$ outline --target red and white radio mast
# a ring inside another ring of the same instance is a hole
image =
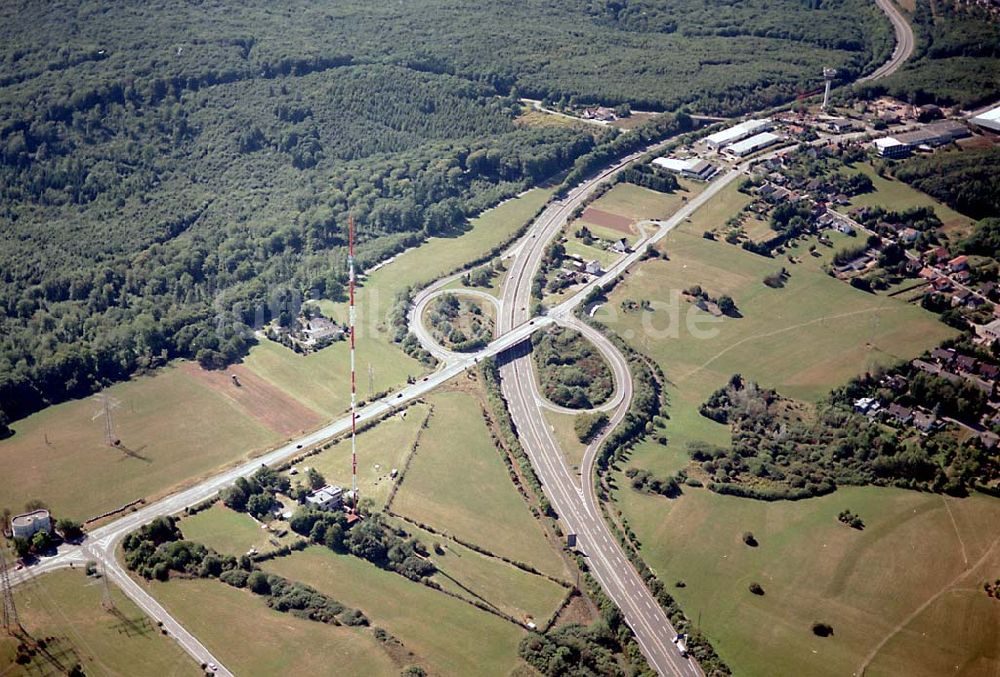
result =
[[[351,511],[354,516],[358,515],[358,492],[356,446],[356,421],[357,417],[356,404],[355,338],[356,313],[355,308],[355,285],[354,244],[355,232],[353,215],[349,215],[349,253],[348,257],[349,271],[349,324],[350,346],[351,388],[351,442],[352,464],[352,494],[353,504]]]

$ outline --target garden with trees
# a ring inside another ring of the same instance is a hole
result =
[[[688,444],[692,464],[686,475],[703,480],[712,491],[765,500],[799,499],[833,492],[840,485],[867,485],[892,486],[962,495],[992,480],[997,470],[989,451],[971,442],[962,442],[944,431],[924,437],[876,423],[842,405],[850,399],[851,387],[834,393],[831,400],[820,404],[812,411],[736,374],[701,406],[701,415],[732,427],[731,444],[727,448],[698,441]],[[915,403],[936,407],[944,413],[968,412],[984,406],[981,393],[973,387],[955,386],[947,380],[920,373],[912,379],[909,396]]]

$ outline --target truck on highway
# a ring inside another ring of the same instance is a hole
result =
[[[688,653],[685,642],[685,634],[681,633],[676,635],[672,640],[681,656],[681,657],[686,658],[688,655]]]

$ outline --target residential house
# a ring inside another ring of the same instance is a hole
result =
[[[939,277],[932,280],[932,285],[935,291],[941,292],[950,290],[952,287],[952,282],[947,278],[943,277]]]
[[[956,351],[953,349],[936,348],[931,351],[931,357],[934,359],[946,364],[950,363],[956,357]]]
[[[987,398],[991,398],[994,393],[994,382],[984,380],[974,376],[970,375],[966,377],[966,381],[982,392]]]
[[[959,256],[955,257],[948,261],[948,269],[954,273],[968,269],[968,257],[964,255]]]
[[[968,302],[972,295],[968,290],[960,289],[953,294],[951,298],[951,305],[955,307],[967,305]]]
[[[603,273],[602,267],[598,261],[594,260],[587,263],[585,267],[585,272],[591,275],[599,275]]]
[[[611,250],[617,253],[628,253],[629,249],[627,240],[625,238],[621,238],[615,241],[611,246]]]
[[[875,398],[869,397],[863,397],[854,401],[854,408],[857,412],[866,414],[872,411],[876,411],[880,408],[880,404]]]
[[[974,373],[977,369],[978,363],[979,361],[975,358],[965,355],[958,354],[955,358],[955,365],[957,370],[961,373]]]
[[[919,238],[920,232],[911,227],[907,227],[902,230],[898,234],[901,241],[906,244],[912,244]]]
[[[917,410],[913,412],[913,423],[915,427],[925,434],[935,431],[941,427],[941,423],[935,415]]]
[[[977,370],[980,375],[986,379],[994,381],[1000,378],[1000,367],[984,362],[980,362]]]
[[[888,416],[903,425],[907,425],[913,420],[913,410],[907,407],[894,403],[888,407]]]
[[[887,387],[897,393],[905,392],[908,388],[908,381],[906,377],[900,374],[896,374],[885,378],[881,382],[883,386]]]
[[[929,250],[924,253],[924,259],[931,262],[944,261],[949,259],[950,253],[948,249],[942,246],[937,247]]]

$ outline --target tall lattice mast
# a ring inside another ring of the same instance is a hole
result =
[[[349,253],[348,257],[349,271],[349,324],[350,346],[351,388],[351,442],[352,464],[352,497],[353,501],[352,512],[357,516],[358,506],[357,462],[356,453],[356,423],[357,417],[356,394],[355,335],[356,316],[355,301],[355,281],[354,248],[355,230],[353,216],[349,214]]]

